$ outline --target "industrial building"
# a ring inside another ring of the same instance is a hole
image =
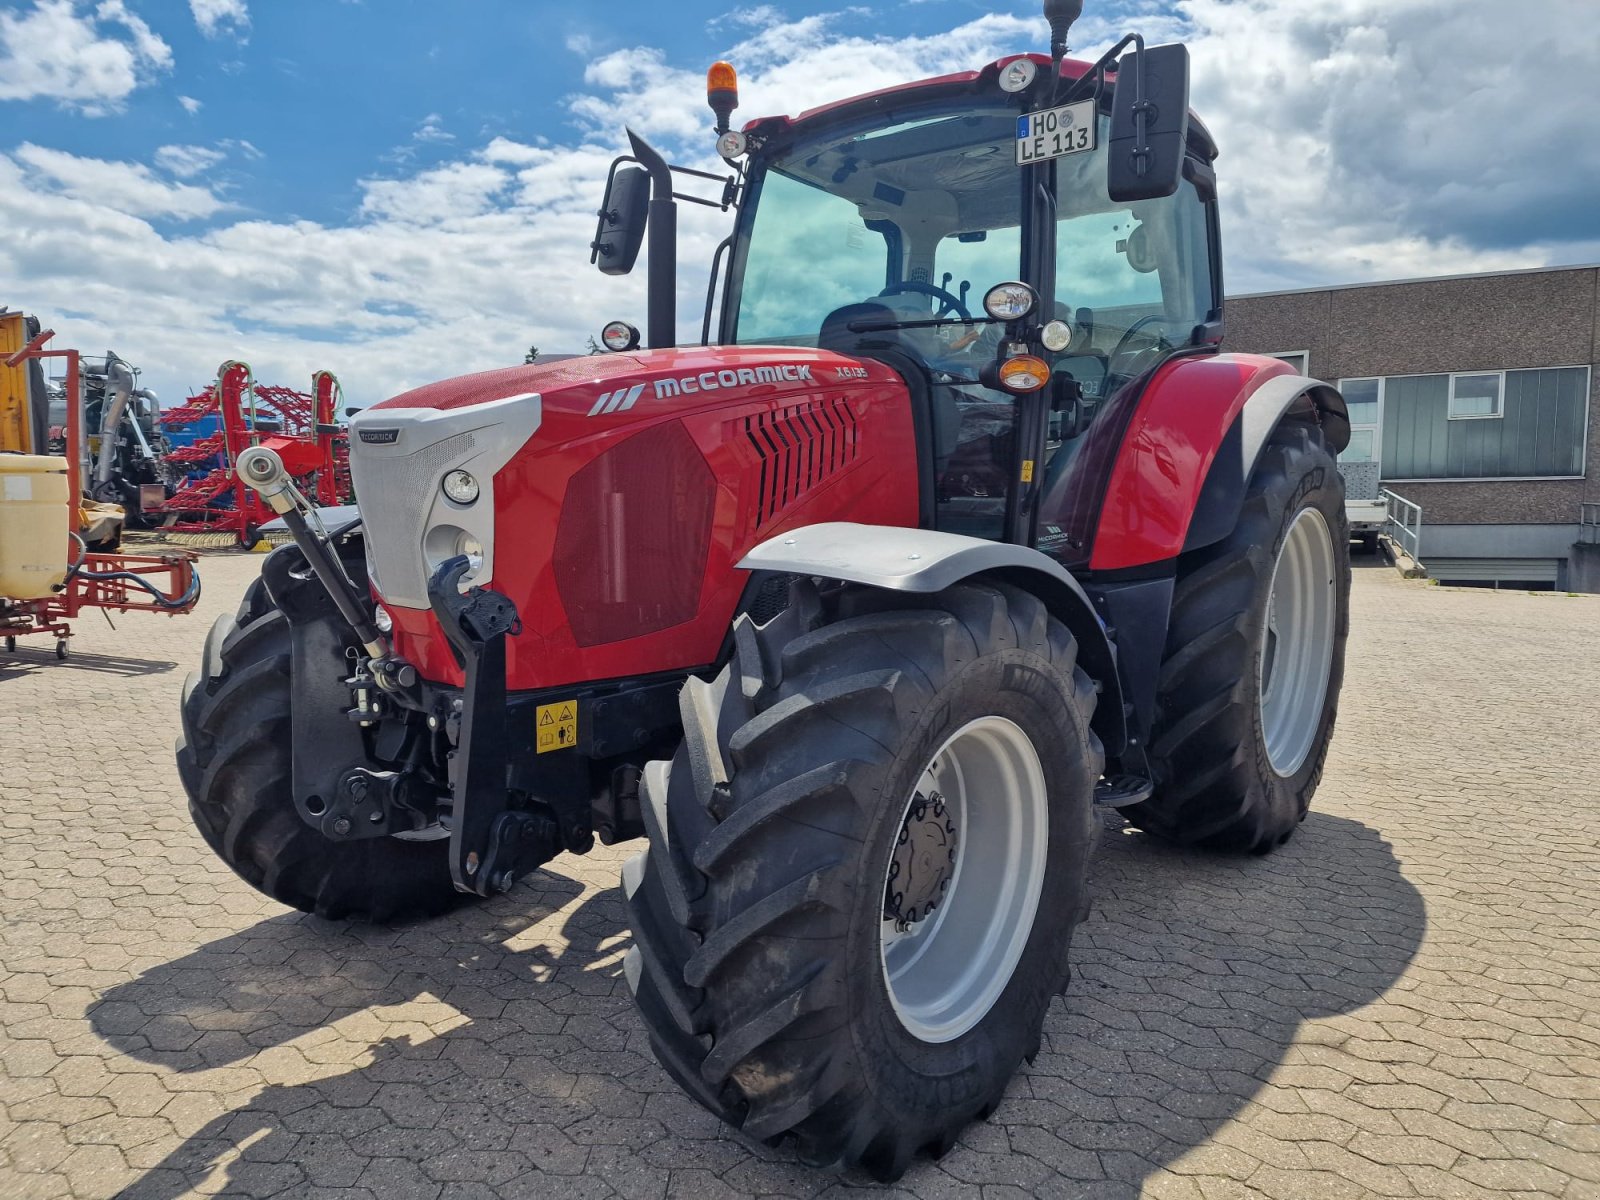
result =
[[[1600,342],[1600,267],[1586,266],[1400,281],[1229,297],[1226,349],[1279,355],[1305,373],[1339,384],[1349,404],[1354,434],[1342,462],[1377,462],[1384,489],[1422,509],[1420,557],[1431,576],[1445,583],[1600,592],[1600,406],[1595,403]]]

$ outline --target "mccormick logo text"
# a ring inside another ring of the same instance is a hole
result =
[[[710,371],[695,375],[657,380],[653,382],[655,400],[721,389],[775,382],[810,382],[813,378],[810,365],[787,365]],[[642,395],[645,387],[643,383],[601,394],[587,415],[592,417],[597,415],[629,411]]]

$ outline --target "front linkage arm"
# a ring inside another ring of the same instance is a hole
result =
[[[553,815],[510,809],[508,788],[509,744],[506,686],[506,636],[520,632],[521,623],[514,603],[504,595],[476,586],[463,593],[458,585],[471,566],[468,557],[458,556],[442,563],[428,583],[430,605],[465,672],[459,737],[449,765],[453,808],[450,826],[450,865],[456,888],[485,896],[509,889],[519,874],[548,860],[562,848],[561,832]]]

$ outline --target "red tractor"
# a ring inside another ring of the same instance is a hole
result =
[[[493,896],[558,853],[648,836],[622,873],[635,937],[625,968],[660,1061],[701,1104],[757,1139],[794,1135],[808,1162],[860,1165],[886,1179],[994,1108],[1014,1070],[1037,1051],[1050,998],[1063,989],[1102,809],[1171,841],[1263,854],[1288,839],[1308,811],[1333,727],[1347,630],[1348,546],[1337,454],[1350,435],[1340,394],[1272,359],[1225,353],[1213,139],[1189,112],[1187,51],[1128,38],[1093,65],[1064,58],[1075,0],[1051,0],[1052,50],[728,130],[735,79],[722,63],[710,77],[734,229],[714,263],[703,344],[675,346],[675,169],[640,139],[611,172],[594,254],[605,271],[627,272],[649,233],[648,350],[629,325],[606,328],[610,356],[492,371],[414,390],[361,413],[351,427],[359,522],[327,531],[267,448],[246,451],[238,468],[295,533],[210,638],[185,695],[178,761],[199,831],[240,876],[281,902],[325,915],[378,921],[443,912],[464,896]]]

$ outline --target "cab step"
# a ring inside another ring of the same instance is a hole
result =
[[[1104,777],[1095,786],[1094,803],[1097,808],[1117,809],[1140,803],[1149,799],[1153,792],[1153,781],[1141,776],[1123,774]]]

